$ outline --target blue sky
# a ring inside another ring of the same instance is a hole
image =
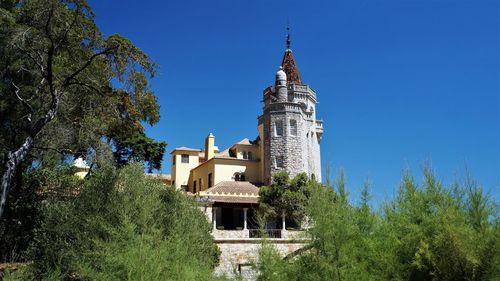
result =
[[[119,33],[129,38],[152,57],[160,66],[159,74],[151,82],[161,106],[161,122],[146,130],[151,137],[168,142],[168,153],[177,146],[202,147],[205,136],[211,132],[216,136],[216,144],[222,149],[246,137],[253,139],[257,136],[257,117],[261,112],[262,90],[272,84],[285,48],[286,21],[291,22],[292,48],[304,81],[318,92],[318,116],[325,121],[325,132],[322,143],[322,160],[324,168],[329,162],[335,174],[341,167],[346,171],[348,188],[355,201],[366,178],[370,180],[375,203],[393,197],[405,168],[411,169],[417,179],[422,179],[421,169],[424,162],[429,161],[441,180],[446,184],[463,177],[465,167],[499,200],[500,192],[500,1],[430,0],[259,1],[191,1],[141,1],[127,0],[115,1],[89,0],[96,13],[97,23],[105,34]],[[170,173],[170,159],[167,155],[162,172]]]

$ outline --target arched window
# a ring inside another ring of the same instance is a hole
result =
[[[237,181],[244,181],[246,180],[245,177],[244,173],[242,173],[238,172],[234,174],[234,180]]]

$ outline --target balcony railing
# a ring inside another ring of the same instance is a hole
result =
[[[282,230],[280,229],[263,229],[265,230],[259,229],[249,229],[249,237],[252,238],[282,238]]]

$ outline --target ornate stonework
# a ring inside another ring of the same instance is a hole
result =
[[[323,122],[316,119],[316,94],[308,85],[302,84],[302,80],[296,63],[291,50],[286,49],[282,62],[282,68],[277,72],[275,87],[269,87],[264,90],[264,104],[263,113],[259,118],[259,125],[263,126],[264,172],[264,184],[270,184],[274,173],[283,170],[287,171],[292,177],[301,172],[305,172],[310,176],[321,182],[320,142],[323,132]],[[282,77],[284,71],[287,77]]]

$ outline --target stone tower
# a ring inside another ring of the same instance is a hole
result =
[[[262,157],[264,162],[263,169],[263,179],[265,184],[270,184],[274,173],[283,170],[288,172],[292,177],[301,172],[305,172],[312,178],[321,181],[320,143],[323,132],[323,122],[316,119],[316,112],[317,96],[313,89],[303,83],[297,65],[290,47],[290,35],[287,39],[287,47],[280,67],[276,75],[274,87],[270,86],[264,90],[263,95],[264,106],[262,115],[258,117],[259,129],[263,145]]]

